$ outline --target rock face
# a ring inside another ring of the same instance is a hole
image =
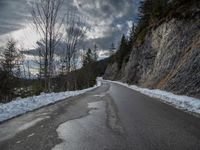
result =
[[[115,63],[109,65],[106,70],[104,77],[105,79],[119,80],[144,87],[160,89],[169,91],[173,92],[177,94],[183,94],[197,97],[200,98],[200,30],[199,19],[191,21],[184,21],[172,19],[170,21],[163,23],[155,29],[151,29],[145,39],[145,42],[139,47],[133,47],[128,63],[123,65],[122,70],[117,70],[117,64]]]

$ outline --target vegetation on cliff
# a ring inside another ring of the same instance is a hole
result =
[[[141,5],[139,10],[140,16],[137,26],[132,30],[128,37],[123,36],[118,50],[116,54],[110,58],[111,60],[106,70],[104,77],[113,80],[121,80],[132,84],[136,84],[140,86],[151,88],[156,88],[174,92],[178,94],[184,94],[192,96],[199,97],[200,89],[200,58],[199,28],[200,16],[200,9],[199,11],[200,2],[194,0],[190,1],[182,0],[178,1],[178,0],[146,0],[141,2]],[[131,41],[130,40],[130,35],[134,35]],[[131,47],[129,47],[131,42]]]

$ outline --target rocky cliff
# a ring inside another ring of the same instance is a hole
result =
[[[155,28],[150,30],[146,36],[143,44],[132,49],[128,62],[124,62],[121,69],[119,71],[116,63],[114,62],[109,64],[104,75],[104,79],[119,80],[132,84],[136,84],[143,87],[153,88],[160,89],[173,92],[177,94],[181,94],[188,95],[200,98],[200,25],[199,18],[191,20],[183,20],[173,19],[164,22]]]

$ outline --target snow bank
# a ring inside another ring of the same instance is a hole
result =
[[[189,97],[188,96],[176,95],[172,93],[156,89],[151,90],[151,89],[144,88],[140,88],[140,87],[134,85],[130,85],[116,81],[108,81],[111,82],[116,83],[127,87],[132,89],[141,93],[149,96],[154,98],[158,98],[159,100],[164,102],[165,103],[172,105],[177,108],[180,109],[185,110],[185,111],[193,113],[197,115],[200,115],[200,99]]]
[[[91,88],[86,89],[78,91],[71,91],[56,93],[51,93],[47,94],[43,93],[41,95],[37,96],[30,97],[22,99],[19,99],[19,98],[9,103],[0,105],[0,122],[1,122],[14,117],[25,113],[39,108],[59,101],[70,97],[79,95],[91,90],[92,90],[100,86],[101,85],[101,81],[97,79],[97,85]]]

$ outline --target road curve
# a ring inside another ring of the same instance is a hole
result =
[[[102,86],[94,90],[79,96],[70,98],[57,103],[26,114],[8,121],[0,124],[0,150],[82,150],[164,150],[200,150],[200,119],[181,111],[161,102],[157,99],[151,98],[142,94],[115,83],[111,83],[104,81]]]

